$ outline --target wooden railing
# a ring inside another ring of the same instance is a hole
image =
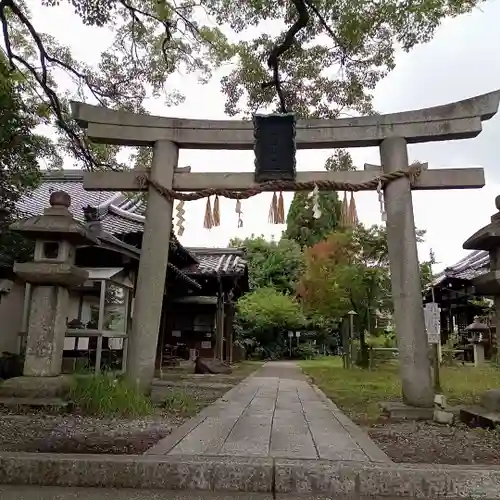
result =
[[[97,338],[97,342],[95,366],[95,373],[98,374],[101,372],[101,366],[103,338],[119,338],[123,339],[122,369],[121,367],[122,372],[126,372],[126,365],[128,345],[128,334],[122,332],[118,332],[90,329],[74,329],[68,328],[65,338]],[[19,333],[20,343],[20,352],[22,352],[22,346],[24,346],[27,335],[24,331]]]
[[[372,369],[373,365],[374,357],[374,353],[379,352],[386,352],[390,353],[399,354],[399,348],[373,347],[369,347],[369,368]],[[442,349],[442,354],[452,353],[453,354],[462,354],[466,351],[463,349]]]
[[[66,338],[97,338],[97,344],[95,366],[95,373],[99,374],[101,370],[102,348],[103,338],[119,338],[123,339],[122,369],[122,373],[126,371],[126,365],[128,345],[128,336],[126,333],[89,329],[67,329]]]

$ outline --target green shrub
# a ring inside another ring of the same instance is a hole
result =
[[[186,392],[181,390],[176,389],[172,389],[170,393],[167,396],[164,401],[164,408],[168,411],[174,413],[178,413],[184,415],[192,415],[196,413],[197,407],[195,399],[190,395]]]
[[[316,347],[307,343],[305,343],[300,345],[293,348],[292,351],[292,357],[296,359],[307,360],[313,359],[319,356],[318,351]]]
[[[70,395],[71,400],[77,409],[86,414],[100,416],[129,416],[133,417],[147,415],[153,412],[153,406],[150,400],[136,389],[130,382],[123,378],[118,378],[109,374],[101,374],[99,375],[79,375],[74,377]]]

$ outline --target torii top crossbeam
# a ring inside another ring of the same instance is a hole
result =
[[[491,119],[497,112],[500,99],[500,89],[486,94],[450,104],[417,110],[355,118],[298,120],[296,127],[296,143],[298,149],[313,149],[378,146],[384,139],[392,137],[406,138],[407,143],[428,142],[470,138],[477,136],[482,131],[482,121]],[[95,142],[120,145],[137,146],[151,145],[160,140],[172,141],[182,148],[202,149],[251,150],[254,146],[254,131],[252,121],[226,120],[201,120],[160,117],[113,110],[72,101],[72,114],[81,126],[87,130],[87,136]]]

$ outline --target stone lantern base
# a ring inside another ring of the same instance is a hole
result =
[[[58,398],[64,398],[69,394],[71,386],[71,377],[63,375],[52,377],[32,377],[24,376],[12,378],[5,381],[0,385],[0,397],[9,398],[27,398],[31,399]]]
[[[391,420],[397,421],[406,420],[432,420],[434,413],[434,407],[417,407],[408,405],[402,402],[382,402],[380,405],[382,414]]]

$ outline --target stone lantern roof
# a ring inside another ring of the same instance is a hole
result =
[[[491,223],[483,227],[466,240],[462,247],[465,249],[487,250],[489,252],[490,268],[489,272],[476,277],[471,281],[477,293],[496,296],[500,293],[500,196],[496,196],[495,203],[498,212],[491,217]]]
[[[35,216],[14,222],[10,227],[11,230],[18,232],[31,239],[64,239],[76,245],[87,244],[91,242],[97,243],[98,239],[88,227],[73,218],[69,210],[71,203],[71,197],[64,191],[56,191],[51,194],[49,199],[50,207],[44,209],[43,215]]]
[[[465,331],[470,332],[489,332],[491,328],[487,325],[481,322],[478,316],[473,317],[473,323],[472,323],[466,327],[465,326]]]
[[[466,240],[463,245],[463,249],[486,250],[491,250],[500,247],[500,196],[496,196],[495,203],[496,207],[499,212],[491,217],[491,223],[483,227]]]

